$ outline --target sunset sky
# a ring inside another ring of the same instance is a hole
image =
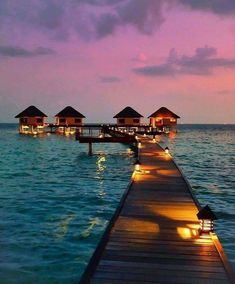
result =
[[[49,116],[49,122],[64,106],[71,105],[87,117],[86,122],[113,122],[113,116],[126,106],[131,106],[146,117],[162,106],[166,106],[181,117],[180,123],[235,123],[235,0],[229,0],[29,0],[0,0],[0,122],[16,122],[14,116],[30,105],[35,105]]]

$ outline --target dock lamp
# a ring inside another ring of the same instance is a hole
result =
[[[197,214],[197,217],[200,221],[200,234],[205,233],[209,234],[209,233],[214,231],[213,221],[217,219],[216,215],[213,212],[207,204],[206,206],[201,209]]]
[[[169,148],[167,147],[165,147],[165,153],[168,154],[169,154]]]
[[[136,173],[137,172],[140,172],[140,166],[141,164],[138,158],[134,164]]]

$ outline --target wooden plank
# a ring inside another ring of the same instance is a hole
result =
[[[181,271],[193,271],[198,272],[203,271],[201,272],[221,273],[225,273],[225,271],[223,267],[222,266],[218,267],[208,267],[193,265],[182,265],[177,263],[173,264],[160,264],[153,262],[148,262],[140,261],[139,258],[135,258],[135,261],[113,260],[105,259],[101,259],[99,263],[101,265],[113,266],[124,267],[122,266],[128,267],[132,267],[133,269],[137,269],[140,267],[151,267],[152,271],[159,270],[163,270],[168,271],[166,270],[171,270],[176,271],[174,270]]]
[[[166,283],[196,283],[194,284],[203,283],[207,283],[220,284],[229,283],[224,279],[206,279],[198,276],[193,279],[186,279],[184,275],[180,277],[176,277],[175,275],[165,275],[161,277],[158,275],[147,274],[133,273],[128,272],[130,273],[112,272],[97,271],[94,276],[96,278],[106,279],[110,279],[111,284],[113,279],[125,280],[129,280],[136,281],[137,278],[140,281],[146,281],[152,283],[162,283],[163,280]]]
[[[167,256],[167,255],[173,258],[187,258],[191,256],[195,259],[197,257],[193,257],[195,256],[199,257],[203,256],[207,256],[209,262],[209,260],[214,261],[220,259],[218,253],[214,250],[205,250],[200,248],[197,250],[193,250],[186,247],[188,246],[183,246],[179,247],[173,246],[168,247],[164,246],[155,247],[146,245],[141,245],[137,244],[138,246],[129,243],[128,245],[124,246],[123,244],[121,245],[114,244],[110,242],[109,242],[108,246],[107,244],[106,250],[115,250],[120,251],[142,253],[140,252],[149,253],[157,253],[160,257],[160,255]]]
[[[152,267],[138,267],[138,270],[134,270],[132,267],[128,266],[124,266],[118,267],[120,266],[115,266],[99,265],[97,269],[97,271],[109,271],[118,272],[120,271],[128,273],[134,273],[132,272],[136,271],[139,273],[151,273],[157,277],[166,275],[166,271],[160,270],[161,269],[152,271]],[[224,273],[204,272],[182,271],[174,270],[169,270],[168,273],[172,274],[177,277],[182,275],[182,272],[187,279],[188,279],[192,277],[197,277],[206,278],[223,279],[227,279],[227,275]]]
[[[137,257],[141,257],[145,258],[154,259],[156,260],[156,263],[170,263],[170,262],[174,263],[176,259],[181,263],[185,263],[187,264],[195,262],[196,265],[202,265],[221,266],[221,261],[219,256],[217,255],[213,255],[209,254],[203,255],[198,252],[195,252],[191,253],[188,251],[183,251],[185,250],[177,251],[174,255],[173,252],[168,251],[168,253],[165,251],[157,251],[137,250],[133,250],[125,249],[119,250],[117,247],[113,248],[108,247],[105,251],[103,255],[103,258],[107,259],[110,255],[115,257],[120,256]]]

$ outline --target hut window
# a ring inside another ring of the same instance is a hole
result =
[[[176,119],[175,118],[171,118],[170,121],[172,122],[176,122]]]
[[[122,124],[125,123],[125,119],[119,119],[118,122]]]
[[[27,118],[20,118],[20,123],[27,123]]]
[[[139,123],[141,121],[138,119],[133,119],[133,123]]]
[[[42,123],[43,121],[43,119],[41,118],[37,118],[37,123]]]
[[[81,119],[79,118],[75,118],[74,122],[75,120],[75,123],[81,123]]]
[[[60,118],[59,122],[61,123],[65,123],[66,121],[66,119],[64,118]]]

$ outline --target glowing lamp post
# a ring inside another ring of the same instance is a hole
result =
[[[209,233],[214,231],[213,221],[217,219],[216,215],[213,212],[207,204],[206,206],[201,209],[197,214],[197,217],[200,221],[200,234],[205,233]]]
[[[168,154],[169,154],[169,148],[167,147],[165,147],[165,153]]]
[[[141,164],[139,160],[137,159],[135,163],[134,162],[135,167],[135,171],[138,172],[140,172],[140,166]]]

